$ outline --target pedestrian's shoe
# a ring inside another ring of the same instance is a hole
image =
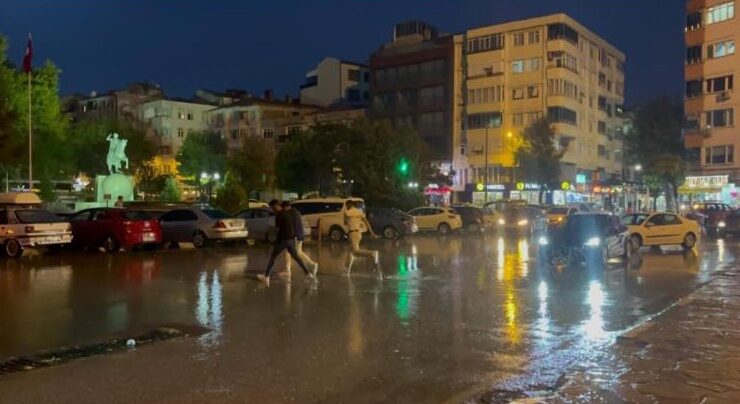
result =
[[[271,279],[267,276],[263,274],[258,274],[256,278],[260,281],[264,283],[269,286],[270,280]]]
[[[316,275],[317,277],[318,267],[318,263],[314,263],[311,270],[311,273],[315,279]]]

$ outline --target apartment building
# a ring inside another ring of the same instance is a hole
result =
[[[77,100],[77,106],[73,108],[75,120],[99,120],[110,119],[135,120],[137,117],[137,109],[140,104],[148,101],[165,98],[163,92],[159,86],[151,83],[131,83],[122,89],[116,90],[112,90],[106,93],[102,94],[92,91],[87,97],[83,97]]]
[[[340,106],[351,106],[355,107],[366,106],[369,98],[369,67],[364,64],[340,60],[332,57],[326,57],[316,67],[305,75],[305,82],[300,87],[300,103],[318,105],[323,107]]]
[[[392,41],[382,46],[371,55],[370,60],[371,74],[369,116],[375,119],[388,119],[395,125],[403,125],[416,129],[429,148],[432,160],[449,170],[452,160],[452,134],[455,123],[453,115],[453,103],[455,91],[455,84],[453,77],[455,46],[452,35],[440,35],[438,29],[421,21],[410,21],[394,25]]]
[[[146,124],[147,135],[154,140],[158,147],[158,153],[153,162],[154,170],[159,174],[177,174],[176,157],[186,138],[190,134],[197,132],[204,132],[209,130],[208,111],[215,109],[214,105],[179,99],[162,99],[141,103],[137,109],[137,120]]]
[[[478,184],[502,190],[517,179],[515,153],[522,141],[522,134],[526,127],[539,118],[546,117],[553,123],[556,145],[565,151],[561,164],[561,179],[575,185],[582,192],[589,193],[592,185],[621,180],[622,164],[621,113],[624,97],[624,74],[625,54],[564,13],[475,28],[455,36],[455,76],[454,113],[461,121],[453,127],[455,182],[455,190],[469,190]],[[543,184],[533,184],[533,189]]]
[[[740,162],[734,155],[740,147],[740,132],[735,124],[736,116],[735,112],[740,109],[740,97],[734,93],[734,75],[740,72],[740,56],[735,53],[736,40],[740,37],[740,20],[735,16],[737,1],[717,0],[688,0],[686,4],[686,22],[685,39],[686,47],[685,84],[685,145],[695,158],[695,164],[683,192],[694,195],[694,199],[723,200],[736,203],[735,184],[740,182]]]

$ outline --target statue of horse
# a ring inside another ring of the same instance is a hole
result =
[[[125,163],[125,168],[129,169],[129,161],[125,154],[125,148],[127,144],[127,139],[119,139],[116,133],[114,137],[109,136],[108,141],[112,142],[106,160],[107,166],[111,174],[120,173],[121,167],[121,163]]]

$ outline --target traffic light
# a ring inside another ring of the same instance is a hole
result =
[[[404,176],[408,175],[409,173],[410,166],[408,160],[405,158],[401,158],[398,163],[397,168],[398,173]]]

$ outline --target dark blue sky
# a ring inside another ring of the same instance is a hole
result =
[[[366,62],[370,52],[389,40],[394,22],[420,18],[447,32],[459,32],[469,27],[558,12],[566,12],[625,52],[627,56],[627,105],[663,94],[679,96],[683,85],[683,46],[684,0],[314,0],[0,0],[0,32],[10,39],[9,58],[20,64],[28,31],[33,32],[37,65],[44,59],[52,59],[63,71],[61,82],[62,93],[101,91],[120,87],[131,81],[149,80],[161,84],[168,96],[190,96],[197,88],[245,88],[255,93],[272,87],[277,95],[296,94],[306,72],[325,56]]]

